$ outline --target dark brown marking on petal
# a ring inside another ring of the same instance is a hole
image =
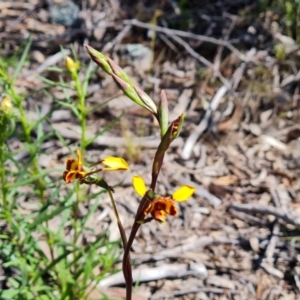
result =
[[[178,212],[176,205],[174,203],[170,206],[169,210],[169,214],[173,216],[175,216],[179,213]]]
[[[62,175],[64,181],[66,182],[66,177],[69,172],[68,171],[64,171],[63,173],[63,177]]]
[[[86,177],[86,173],[84,172],[76,172],[75,175],[76,180],[77,179],[81,179],[85,177]]]
[[[76,162],[76,160],[72,158],[68,158],[70,159],[67,159],[66,164],[66,170],[69,171],[73,169],[71,168],[75,166],[72,165]]]

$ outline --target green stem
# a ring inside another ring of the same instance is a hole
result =
[[[80,79],[77,72],[72,74],[72,77],[74,81],[78,97],[78,108],[80,112],[80,116],[81,134],[81,152],[83,156],[86,146],[86,121],[87,111],[85,105],[85,95],[82,86],[82,82],[81,84]]]
[[[114,212],[115,215],[117,220],[118,226],[120,233],[124,250],[125,252],[127,245],[127,239],[125,231],[119,216],[115,202],[114,198],[113,197],[112,191],[109,189],[107,189],[111,202]]]
[[[78,103],[77,105],[79,113],[79,118],[81,129],[81,137],[80,150],[83,157],[86,146],[86,122],[87,110],[85,106],[85,95],[82,84],[79,77],[79,73],[75,70],[70,73],[71,77],[74,82],[76,91],[78,98]],[[81,201],[80,188],[78,183],[75,188],[76,196],[76,201],[74,205],[73,212],[73,219],[74,237],[73,241],[75,245],[76,244],[79,236],[79,232],[80,224],[78,224],[79,214],[79,205]],[[76,259],[77,253],[75,251],[74,256],[75,261]],[[76,271],[77,265],[75,265],[74,273],[78,272]]]
[[[11,214],[9,208],[7,197],[7,192],[8,190],[6,181],[5,164],[5,157],[4,144],[4,140],[1,139],[0,150],[0,172],[2,192],[2,201],[4,216],[5,219],[8,224],[11,224]]]

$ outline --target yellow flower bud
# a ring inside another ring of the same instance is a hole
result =
[[[67,56],[65,61],[65,65],[68,71],[71,72],[76,72],[78,71],[80,67],[80,63],[77,61],[76,63],[73,59],[68,56]]]
[[[12,102],[11,102],[10,98],[6,96],[6,97],[3,98],[0,105],[0,111],[4,112],[6,114],[10,114],[13,108]]]

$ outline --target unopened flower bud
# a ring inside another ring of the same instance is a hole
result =
[[[65,65],[68,71],[72,73],[78,71],[80,67],[80,63],[78,61],[76,62],[71,58],[68,56],[67,56],[65,61]]]
[[[4,112],[6,114],[10,114],[13,108],[12,102],[11,102],[10,98],[6,96],[6,97],[3,98],[0,105],[0,111]]]

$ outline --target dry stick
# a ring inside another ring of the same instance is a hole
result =
[[[273,255],[275,251],[277,242],[278,240],[278,235],[280,230],[280,226],[278,220],[276,220],[273,227],[272,233],[272,237],[271,237],[266,250],[265,253],[265,257],[262,261],[260,265],[266,272],[270,274],[279,278],[283,278],[284,277],[284,273],[275,267],[274,266]]]
[[[224,45],[220,45],[214,60],[215,69],[219,70],[220,63],[221,59],[221,57],[224,47]],[[237,19],[238,18],[234,18],[230,25],[229,29],[228,29],[224,38],[224,40],[228,40],[231,33],[236,23]]]
[[[152,281],[167,278],[180,278],[186,276],[199,276],[203,277],[207,276],[207,270],[205,266],[201,263],[196,263],[192,264],[165,264],[158,267],[143,269],[135,269],[133,272],[133,282],[137,282]],[[98,288],[105,288],[110,286],[123,284],[125,283],[122,272],[119,272],[108,277],[99,282]]]
[[[245,62],[244,60],[239,67],[234,73],[232,77],[233,89],[235,90],[238,86],[240,82],[245,71],[247,65],[252,59],[257,52],[255,48],[253,48],[249,50],[246,56]]]
[[[227,91],[227,87],[224,85],[220,88],[219,88],[216,94],[210,103],[210,105],[201,121],[194,131],[189,137],[186,141],[186,142],[181,155],[183,159],[187,159],[189,158],[196,143],[200,135],[207,129],[212,113],[218,106],[220,101]]]
[[[5,32],[12,32],[16,27],[33,13],[33,12],[41,7],[41,2],[39,3],[34,5],[33,7],[29,8],[24,12],[15,20],[9,23],[8,24],[8,30]]]
[[[70,55],[71,51],[67,49],[65,49],[64,52],[61,51],[47,58],[37,69],[33,70],[27,70],[29,71],[25,73],[24,78],[26,78],[26,80],[31,80],[41,73],[47,68],[57,64],[59,62],[64,59],[64,56],[66,56]]]
[[[147,260],[156,261],[163,260],[167,258],[170,258],[177,257],[180,255],[193,250],[195,249],[199,250],[208,246],[208,245],[221,243],[222,244],[233,244],[235,245],[240,243],[241,242],[237,239],[230,239],[224,236],[216,237],[207,236],[203,236],[192,242],[178,246],[175,247],[171,249],[166,249],[153,254],[137,254],[132,257],[135,261],[140,262],[149,261]]]
[[[210,107],[206,112],[203,118],[198,125],[194,131],[187,140],[183,149],[182,154],[182,159],[189,159],[192,153],[194,146],[202,133],[207,129],[212,113],[218,106],[221,99],[227,91],[227,87],[224,85],[220,88],[219,88],[216,94],[210,103]],[[247,64],[252,58],[257,51],[252,49],[247,53],[246,59],[233,74],[231,82],[234,84],[233,88],[236,89],[241,79],[247,65]]]
[[[62,122],[58,123],[52,124],[52,127],[57,131],[65,138],[73,140],[78,140],[78,135],[80,132],[80,127],[68,122]],[[105,145],[109,147],[125,146],[127,142],[128,142],[126,138],[121,137],[105,136],[100,136],[93,140],[92,144],[102,146],[100,145]],[[131,138],[131,142],[136,146],[148,148],[157,148],[161,141],[160,139],[153,136],[144,137],[140,138],[136,137]],[[179,137],[173,141],[170,147],[178,147],[183,145],[183,139]],[[87,135],[86,133],[88,139],[92,139],[95,135],[95,133],[91,131],[87,130]]]
[[[130,31],[132,26],[130,25],[132,24],[129,24],[125,26],[112,41],[108,42],[104,47],[102,51],[102,53],[105,53],[110,51],[114,48],[117,43],[121,43],[121,42],[124,38]]]
[[[198,60],[202,63],[209,68],[211,68],[215,73],[215,74],[228,89],[231,89],[231,85],[221,73],[220,71],[215,68],[214,64],[213,64],[205,58],[193,50],[189,45],[189,44],[177,36],[175,35],[174,35],[170,37],[178,43],[181,44],[190,55]]]
[[[180,52],[176,47],[166,36],[167,35],[165,35],[161,33],[158,34],[158,35],[161,40],[172,50],[177,54]]]
[[[181,37],[194,39],[219,45],[223,45],[226,47],[236,55],[242,60],[243,60],[245,56],[236,48],[229,42],[227,41],[201,35],[195,34],[188,32],[177,30],[167,28],[153,25],[146,23],[141,22],[135,19],[131,19],[133,20],[125,20],[124,19],[123,24],[127,25],[128,24],[139,27],[147,29],[155,30],[155,31],[164,33],[170,36],[176,35]]]
[[[278,221],[276,221],[273,227],[272,234],[272,236],[270,240],[266,250],[265,253],[265,259],[267,264],[273,265],[273,255],[275,251],[278,238],[279,231],[280,227]]]
[[[281,210],[283,209],[264,205],[251,204],[247,204],[233,203],[230,207],[238,211],[249,213],[254,213],[267,214],[272,215],[288,223],[296,226],[300,226],[300,217],[292,214],[286,210]]]
[[[265,252],[265,257],[260,264],[262,268],[263,268],[269,273],[274,276],[281,278],[285,277],[284,276],[283,272],[279,270],[274,267],[274,262],[273,257],[278,239],[278,235],[280,230],[280,226],[278,220],[279,219],[276,219],[273,226],[272,234]],[[273,188],[270,188],[270,194],[271,192],[273,202],[276,208],[284,210],[286,207],[283,209],[277,190]]]

